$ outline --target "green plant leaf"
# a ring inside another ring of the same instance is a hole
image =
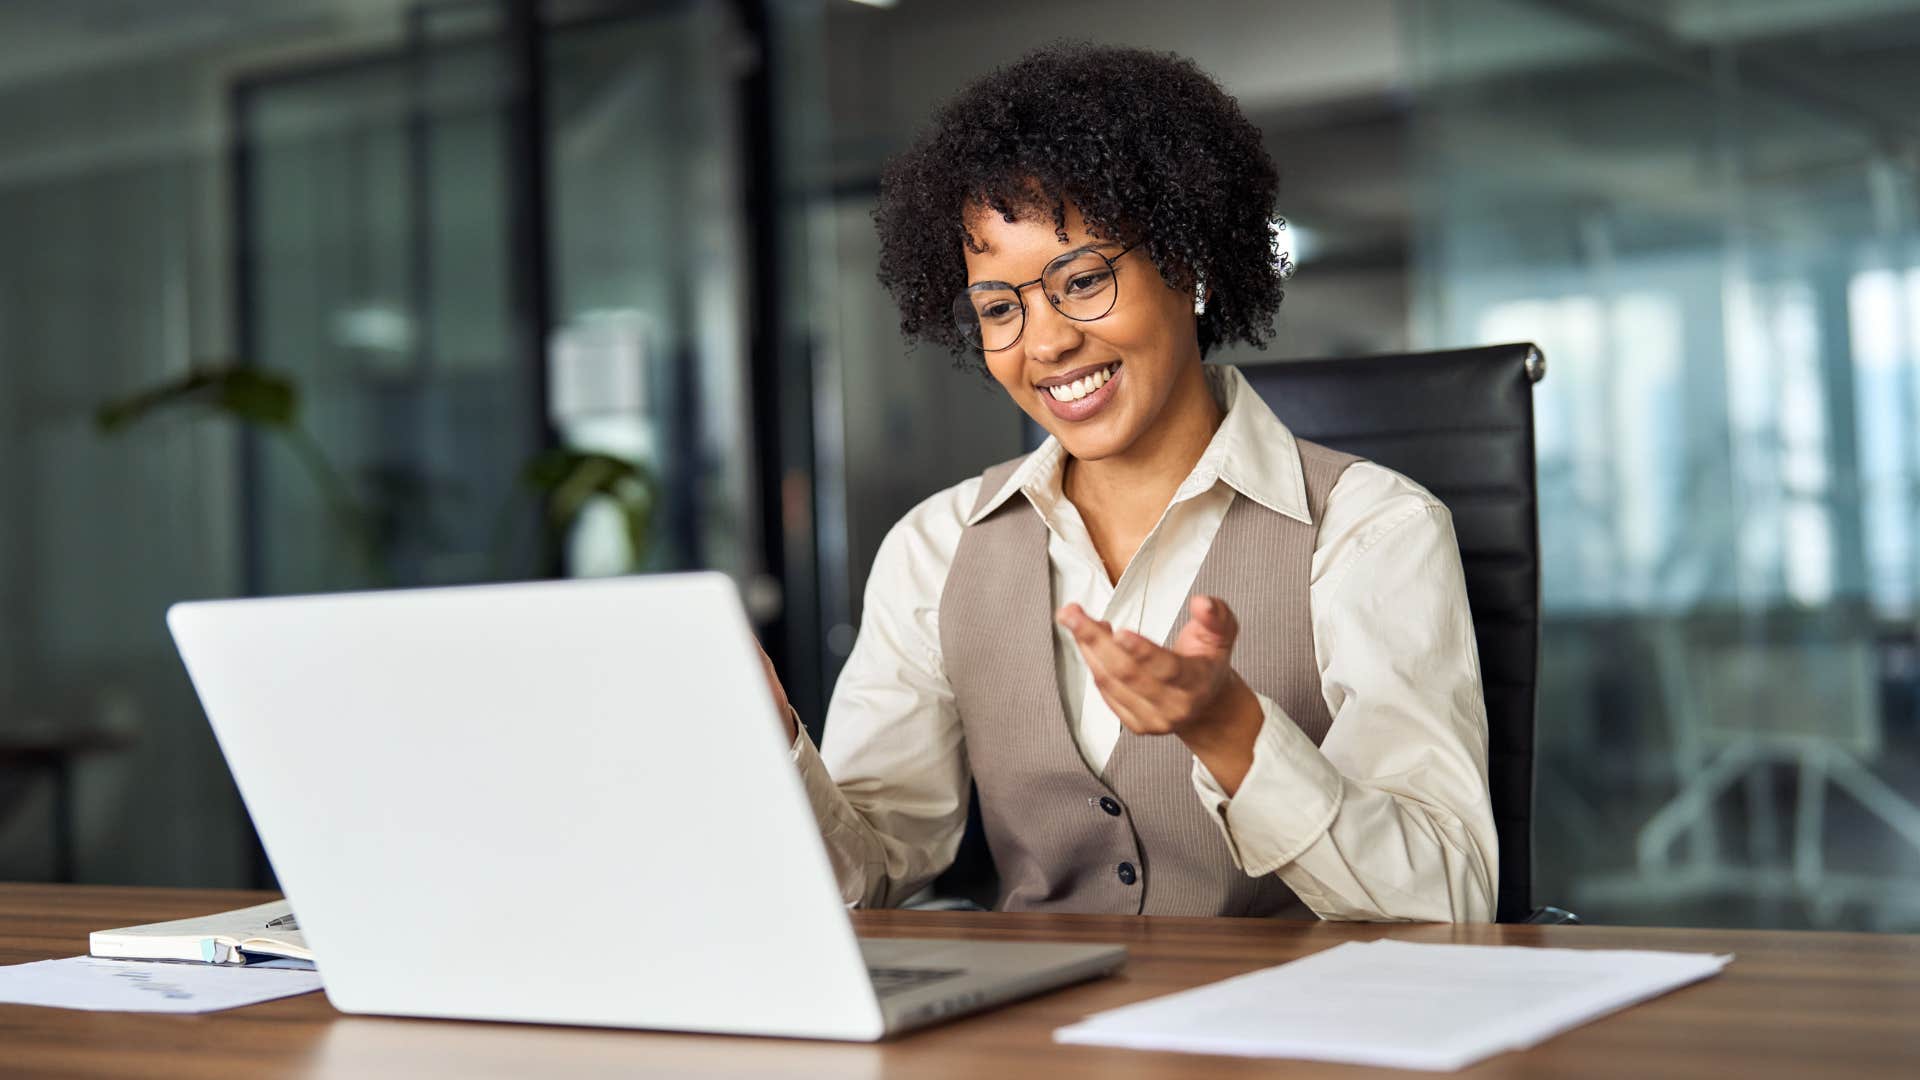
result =
[[[236,365],[196,369],[181,377],[102,404],[95,411],[95,424],[103,433],[117,433],[154,416],[182,409],[199,410],[274,429],[289,429],[297,422],[299,401],[296,389],[290,378],[271,372]]]
[[[557,537],[566,534],[595,499],[607,499],[620,514],[634,565],[641,563],[650,543],[652,516],[659,499],[658,484],[644,464],[610,454],[559,448],[543,452],[528,462],[522,472],[522,484],[541,495],[548,532]]]
[[[314,482],[358,564],[372,583],[385,584],[382,538],[374,518],[313,437],[299,422],[299,395],[294,381],[289,376],[228,362],[198,367],[181,376],[98,406],[93,420],[102,434],[116,434],[145,421],[174,411],[195,412],[231,420],[258,429],[288,449]]]

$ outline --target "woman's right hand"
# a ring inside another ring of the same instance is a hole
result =
[[[790,744],[798,738],[798,730],[795,713],[792,707],[771,661],[756,639],[756,643],[766,678]]]

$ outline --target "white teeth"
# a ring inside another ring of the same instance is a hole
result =
[[[1079,400],[1103,386],[1117,369],[1117,364],[1096,371],[1071,383],[1048,387],[1048,391],[1057,401],[1068,402]]]

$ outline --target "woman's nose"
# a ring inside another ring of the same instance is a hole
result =
[[[1028,305],[1024,330],[1024,343],[1028,355],[1035,360],[1044,363],[1056,363],[1079,346],[1084,336],[1077,323],[1063,315],[1043,297],[1037,297],[1036,301]]]

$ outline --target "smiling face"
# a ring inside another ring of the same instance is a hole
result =
[[[1020,407],[1080,461],[1149,459],[1165,445],[1174,429],[1192,427],[1196,420],[1210,431],[1214,407],[1202,374],[1192,294],[1168,286],[1143,248],[1135,248],[1118,257],[1108,287],[1118,291],[1111,311],[1091,321],[1070,320],[1046,300],[1038,283],[1022,290],[1026,322],[1018,340],[1011,347],[983,354],[989,371]],[[1090,247],[1113,259],[1125,245],[1093,237],[1076,207],[1068,203],[1062,241],[1049,215],[1029,214],[1011,223],[994,211],[977,207],[967,218],[968,230],[981,251],[964,253],[969,285],[990,281],[1018,284],[1036,279],[1061,255]]]

